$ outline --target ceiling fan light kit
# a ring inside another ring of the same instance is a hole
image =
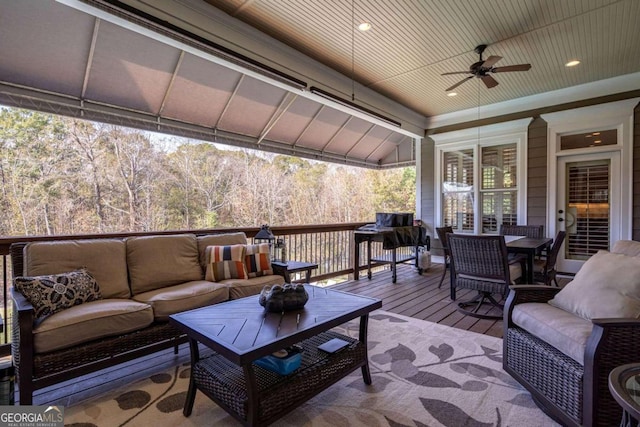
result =
[[[462,80],[450,87],[446,89],[447,92],[451,91],[470,79],[474,77],[480,78],[487,88],[492,88],[500,84],[490,75],[494,73],[520,71],[527,71],[531,68],[531,64],[523,64],[511,65],[500,67],[494,67],[495,64],[503,58],[499,56],[491,56],[484,61],[482,56],[487,46],[483,44],[478,46],[473,50],[479,54],[479,60],[471,65],[468,71],[459,71],[444,73],[441,75],[467,74],[471,74]]]

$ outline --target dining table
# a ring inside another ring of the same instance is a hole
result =
[[[505,241],[508,253],[523,254],[527,256],[527,262],[525,274],[525,279],[527,284],[533,283],[533,268],[535,256],[545,250],[548,250],[553,242],[553,238],[533,238],[518,236],[505,236]]]

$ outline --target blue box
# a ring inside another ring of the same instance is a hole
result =
[[[302,353],[296,349],[286,349],[287,355],[283,357],[279,357],[274,355],[268,355],[254,361],[255,364],[267,370],[283,375],[288,375],[300,367]]]

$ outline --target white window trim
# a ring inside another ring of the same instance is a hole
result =
[[[632,239],[633,191],[633,130],[634,108],[640,101],[640,97],[626,100],[591,106],[541,115],[548,125],[548,140],[547,165],[548,177],[547,186],[548,202],[546,230],[551,234],[556,234],[557,190],[556,185],[558,177],[558,158],[564,156],[619,151],[621,155],[620,180],[621,187],[619,192],[620,204],[620,214],[618,218],[612,218],[611,236],[612,244],[619,239]],[[563,135],[581,133],[609,129],[617,129],[617,143],[613,145],[560,151],[560,139]]]
[[[533,118],[526,118],[518,120],[438,134],[430,135],[435,144],[434,168],[435,174],[435,195],[434,218],[437,227],[442,226],[442,161],[443,153],[448,151],[473,148],[474,155],[474,233],[479,234],[482,229],[481,223],[482,219],[480,209],[480,192],[479,185],[481,178],[479,147],[510,144],[515,143],[517,147],[517,158],[518,224],[526,224],[527,204],[527,165],[528,127]]]

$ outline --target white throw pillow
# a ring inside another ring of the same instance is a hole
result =
[[[640,256],[640,242],[636,241],[626,240],[620,240],[615,243],[611,252],[614,253],[622,254],[630,256]]]
[[[601,250],[590,258],[582,267],[571,282],[564,287],[548,304],[575,314],[588,320],[599,318],[640,318],[640,257],[632,257]]]

